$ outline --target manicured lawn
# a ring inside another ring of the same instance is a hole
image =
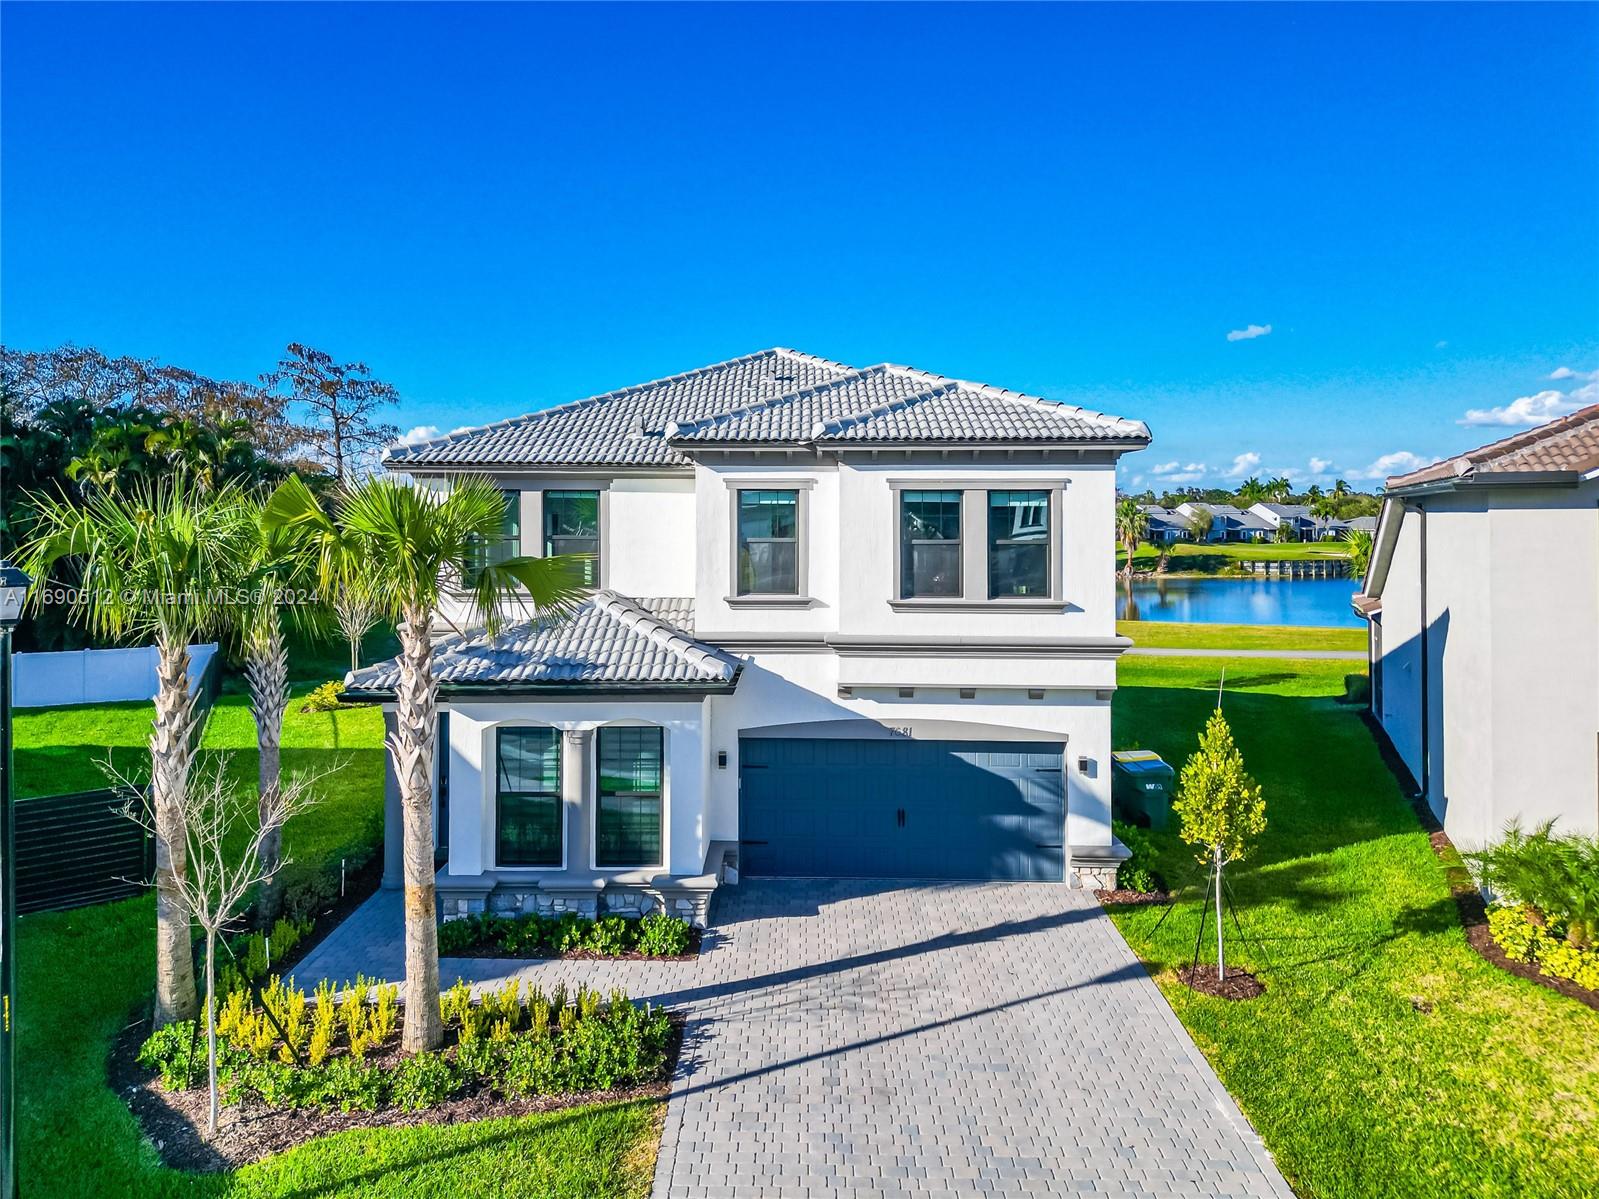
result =
[[[1581,1005],[1495,969],[1467,947],[1440,866],[1356,711],[1336,703],[1348,663],[1241,659],[1228,664],[1225,708],[1248,764],[1266,790],[1269,828],[1256,856],[1231,875],[1249,943],[1232,942],[1228,958],[1263,975],[1267,994],[1242,1005],[1199,996],[1175,981],[1174,971],[1191,958],[1198,919],[1195,892],[1156,934],[1160,909],[1117,909],[1112,915],[1263,1138],[1301,1196],[1570,1196],[1592,1194],[1599,1183],[1599,1022]],[[1213,704],[1222,660],[1123,658],[1115,704],[1116,745],[1152,748],[1180,767]],[[1173,837],[1165,837],[1161,864],[1169,880],[1195,879],[1199,868]]]
[[[1290,652],[1297,650],[1366,650],[1367,634],[1364,628],[1353,629],[1317,627],[1215,624],[1150,621],[1117,621],[1117,632],[1134,640],[1139,646],[1181,648],[1266,649]]]
[[[1180,542],[1173,546],[1168,565],[1169,573],[1190,573],[1213,574],[1235,569],[1240,561],[1347,559],[1347,551],[1342,541],[1278,543],[1274,542],[1200,543]],[[1135,572],[1154,572],[1159,554],[1152,545],[1141,544],[1136,552],[1134,562]],[[1117,557],[1118,566],[1125,561],[1125,554],[1118,548]]]
[[[649,1191],[661,1104],[644,1102],[453,1126],[358,1131],[311,1143],[237,1172],[198,1176],[165,1169],[105,1080],[107,1046],[153,986],[153,900],[147,896],[98,907],[24,917],[19,924],[19,1163],[27,1194],[92,1199],[155,1196],[471,1196],[645,1196]],[[382,832],[382,714],[375,708],[302,715],[296,695],[283,734],[285,769],[337,770],[323,782],[324,801],[288,826],[284,848],[301,864],[335,863],[342,853],[375,844]],[[17,763],[33,792],[105,785],[88,759],[104,756],[105,745],[126,746],[131,760],[147,733],[147,704],[19,713]],[[244,696],[223,695],[207,729],[206,748],[238,752],[232,768],[247,780],[255,778],[254,733]]]

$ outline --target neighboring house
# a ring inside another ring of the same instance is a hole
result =
[[[1302,541],[1324,540],[1337,535],[1344,523],[1329,518],[1316,516],[1309,505],[1284,504],[1272,502],[1258,502],[1249,507],[1248,512],[1266,523],[1275,535],[1285,524],[1292,532],[1294,539]]]
[[[1342,520],[1336,520],[1331,524],[1334,534],[1340,536],[1345,532],[1356,531],[1361,531],[1374,534],[1377,528],[1378,518],[1374,516],[1363,516]]]
[[[1142,505],[1141,509],[1146,517],[1148,528],[1148,540],[1154,544],[1169,545],[1192,536],[1193,530],[1191,522],[1182,514],[1158,505]]]
[[[1599,830],[1599,408],[1598,404],[1563,419],[1388,481],[1367,576],[1353,603],[1370,623],[1372,712],[1452,839],[1466,849],[1497,840],[1511,819],[1529,827],[1552,817],[1565,832]]]
[[[1110,834],[1111,703],[1118,657],[1131,643],[1114,632],[1115,462],[1150,441],[1143,423],[893,365],[857,369],[779,348],[389,452],[387,465],[432,485],[464,473],[488,475],[506,492],[505,532],[485,555],[592,553],[595,591],[571,620],[515,625],[494,639],[448,635],[436,645],[443,731],[439,770],[439,893],[446,918],[477,910],[636,910],[658,906],[702,920],[715,885],[747,875],[1059,880],[1109,887],[1125,850]],[[347,695],[391,702],[398,671],[392,661],[351,674]],[[399,883],[398,794],[389,780],[386,882]]]
[[[1191,521],[1199,509],[1210,511],[1212,519],[1210,527],[1203,540],[1209,543],[1268,540],[1276,528],[1254,512],[1242,510],[1233,505],[1196,502],[1190,501],[1179,505],[1176,512]]]

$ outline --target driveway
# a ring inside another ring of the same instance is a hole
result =
[[[707,951],[694,963],[445,961],[443,979],[489,982],[515,974],[532,982],[623,986],[636,997],[687,1008],[686,1048],[673,1085],[655,1180],[654,1199],[968,1195],[1291,1196],[1260,1142],[1091,894],[1048,884],[908,884],[843,881],[748,881],[717,892]],[[381,893],[311,954],[296,972],[302,985],[321,976],[398,975],[398,899]]]

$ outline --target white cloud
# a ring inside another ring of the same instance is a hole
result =
[[[1440,340],[1435,343],[1435,349],[1441,350],[1447,348],[1450,343],[1446,340]]]
[[[1366,468],[1348,471],[1349,478],[1380,480],[1394,475],[1404,474],[1430,464],[1433,460],[1418,455],[1409,451],[1397,451],[1381,456]]]
[[[1163,476],[1179,471],[1180,465],[1178,461],[1174,460],[1169,462],[1157,465],[1151,468],[1150,473],[1155,476]]]
[[[1243,329],[1229,331],[1226,335],[1227,341],[1233,342],[1252,339],[1267,335],[1273,331],[1270,324],[1262,325],[1250,324]]]
[[[395,441],[394,445],[407,446],[433,440],[441,436],[442,432],[437,426],[429,425],[420,425],[412,428],[403,434]]]
[[[1226,478],[1240,478],[1250,474],[1258,468],[1261,461],[1261,455],[1251,451],[1238,454],[1234,459],[1229,469],[1224,472]]]
[[[1599,371],[1583,372],[1562,366],[1550,374],[1549,379],[1561,381],[1579,380],[1580,384],[1565,391],[1551,388],[1518,398],[1507,404],[1490,408],[1469,410],[1458,423],[1468,426],[1530,427],[1564,416],[1599,401]]]
[[[1333,469],[1333,462],[1328,459],[1313,456],[1308,460],[1309,474],[1318,476],[1328,474]]]

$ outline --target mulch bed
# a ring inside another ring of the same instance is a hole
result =
[[[1163,891],[1142,892],[1124,889],[1109,890],[1099,889],[1094,892],[1101,904],[1125,906],[1139,906],[1171,903],[1170,893]]]
[[[235,1169],[316,1138],[351,1129],[461,1123],[527,1115],[593,1103],[665,1098],[670,1087],[667,1081],[639,1087],[508,1100],[483,1089],[418,1113],[392,1109],[361,1111],[276,1110],[254,1101],[221,1107],[217,1132],[209,1141],[204,1134],[210,1098],[204,1081],[186,1091],[165,1091],[157,1073],[139,1065],[136,1054],[149,1032],[149,1021],[141,1018],[127,1026],[114,1041],[107,1066],[108,1084],[127,1106],[167,1167],[189,1171],[210,1172]],[[671,1078],[682,1040],[682,1021],[674,1016],[675,1034],[668,1052],[666,1078]],[[380,1062],[399,1055],[392,1049],[371,1059]]]
[[[1534,962],[1512,960],[1492,937],[1487,920],[1487,905],[1480,891],[1461,861],[1458,852],[1425,800],[1386,736],[1367,709],[1361,715],[1372,732],[1384,762],[1395,775],[1428,836],[1431,848],[1445,869],[1447,881],[1469,946],[1488,962],[1508,972],[1573,999],[1599,1012],[1599,991],[1582,987],[1573,981],[1544,974]]]
[[[1217,971],[1207,965],[1200,965],[1196,967],[1186,967],[1178,971],[1177,978],[1196,992],[1235,1001],[1255,998],[1264,993],[1266,987],[1256,976],[1246,971],[1233,969],[1228,971],[1224,980],[1218,980]]]

